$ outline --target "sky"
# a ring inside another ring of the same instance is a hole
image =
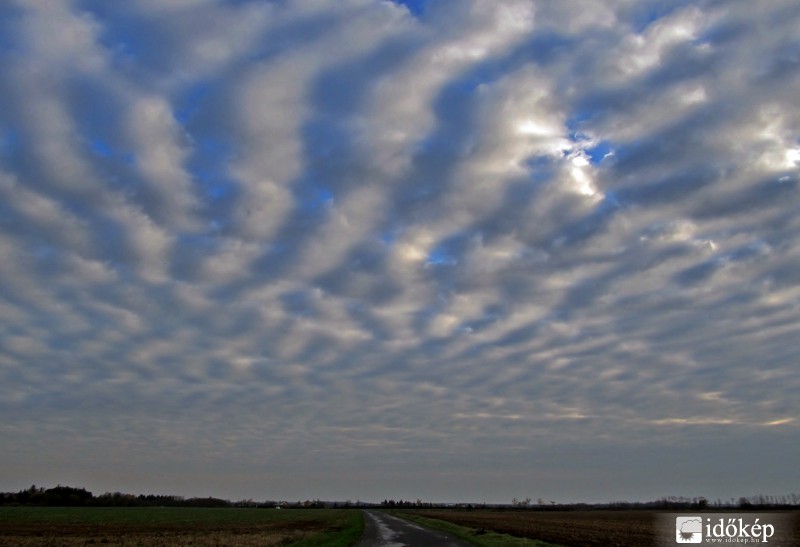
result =
[[[567,502],[657,499],[666,496],[719,498],[797,492],[800,474],[800,4],[795,0],[127,0],[2,0],[0,15],[0,491],[65,484],[94,490],[265,500],[415,500],[508,503],[515,497]]]

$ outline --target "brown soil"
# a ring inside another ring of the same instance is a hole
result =
[[[658,513],[646,511],[485,511],[450,511],[427,510],[413,512],[422,516],[446,521],[477,530],[490,530],[515,536],[541,540],[569,547],[651,547],[674,535],[674,528],[659,519]],[[795,518],[795,536],[800,539],[800,518]]]

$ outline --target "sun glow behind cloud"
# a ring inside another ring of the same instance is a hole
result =
[[[797,438],[797,371],[800,138],[796,29],[800,11],[792,1],[680,2],[667,11],[650,2],[607,1],[319,2],[130,1],[113,8],[105,1],[19,2],[0,6],[0,362],[1,458],[25,483],[86,478],[95,489],[159,490],[238,497],[388,497],[509,500],[520,484],[536,484],[550,499],[654,497],[684,485],[704,495],[741,495],[783,484],[796,473],[794,464],[756,450],[766,442],[784,448]],[[764,475],[718,483],[710,454],[726,443],[742,446],[741,461],[764,461]],[[655,450],[676,455],[667,472],[652,463]],[[130,485],[113,482],[126,475],[145,479]]]

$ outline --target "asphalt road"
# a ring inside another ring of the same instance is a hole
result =
[[[365,529],[362,538],[356,547],[471,547],[468,543],[442,532],[426,529],[414,523],[391,516],[381,512],[364,511],[365,519]]]

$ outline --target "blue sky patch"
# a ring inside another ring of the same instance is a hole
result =
[[[107,143],[100,139],[95,139],[90,142],[90,147],[93,153],[101,157],[108,158],[113,154],[113,150]]]
[[[405,6],[413,15],[418,16],[422,15],[424,12],[429,0],[392,0],[396,3]]]
[[[613,149],[612,144],[608,141],[603,141],[590,148],[585,149],[586,154],[589,156],[591,163],[595,165],[599,164],[607,157],[613,154]]]

